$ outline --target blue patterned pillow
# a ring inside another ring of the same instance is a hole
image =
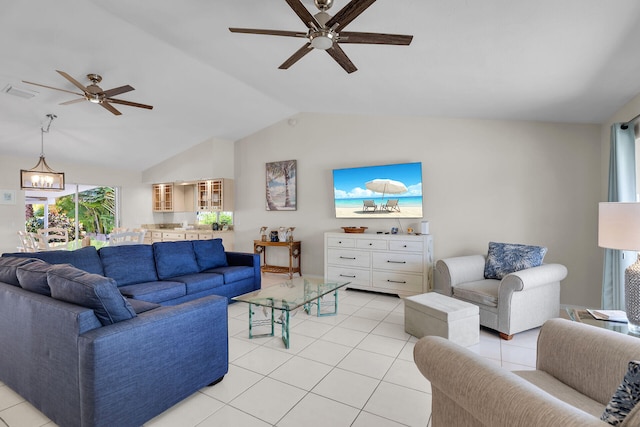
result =
[[[640,361],[630,361],[628,365],[628,370],[619,386],[606,407],[604,412],[600,419],[612,425],[618,425],[622,423],[627,415],[633,410],[635,406],[640,400]]]
[[[547,251],[546,247],[535,246],[516,244],[500,243],[490,242],[485,265],[484,275],[486,279],[496,279],[500,280],[505,276],[510,273],[542,265],[544,257]]]

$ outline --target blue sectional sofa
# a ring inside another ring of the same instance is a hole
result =
[[[93,246],[73,251],[4,254],[0,259],[0,380],[23,397],[61,427],[120,426],[139,426],[203,387],[220,381],[228,371],[227,304],[230,297],[260,288],[259,255],[225,252],[220,241],[182,241],[156,243],[152,245],[131,245],[101,248],[98,252]]]

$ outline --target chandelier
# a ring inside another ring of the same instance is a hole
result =
[[[49,190],[53,190],[57,191],[65,189],[64,172],[57,172],[50,168],[46,162],[44,154],[44,133],[48,133],[52,122],[58,116],[51,114],[47,114],[49,122],[46,128],[41,127],[41,151],[38,163],[32,168],[28,170],[20,170],[20,177],[21,189]]]

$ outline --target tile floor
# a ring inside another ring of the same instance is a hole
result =
[[[291,349],[285,349],[280,336],[248,339],[248,306],[242,302],[229,306],[229,372],[221,383],[201,390],[145,424],[150,427],[232,426],[237,427],[288,426],[351,426],[355,427],[428,426],[431,406],[430,384],[418,371],[413,361],[412,352],[416,338],[404,333],[402,300],[398,297],[341,289],[339,296],[339,313],[335,316],[318,318],[300,311],[291,319]],[[537,329],[516,335],[510,342],[502,341],[491,331],[481,330],[480,344],[468,348],[508,370],[534,369]],[[0,382],[0,427],[16,427],[55,426],[48,419],[5,385]],[[285,276],[265,275],[262,286],[268,286],[282,281]]]

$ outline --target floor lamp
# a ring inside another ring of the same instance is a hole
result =
[[[604,248],[640,252],[640,203],[609,202],[599,204],[598,245]],[[627,315],[629,331],[635,334],[640,334],[640,254],[637,261],[625,270],[625,310]]]

